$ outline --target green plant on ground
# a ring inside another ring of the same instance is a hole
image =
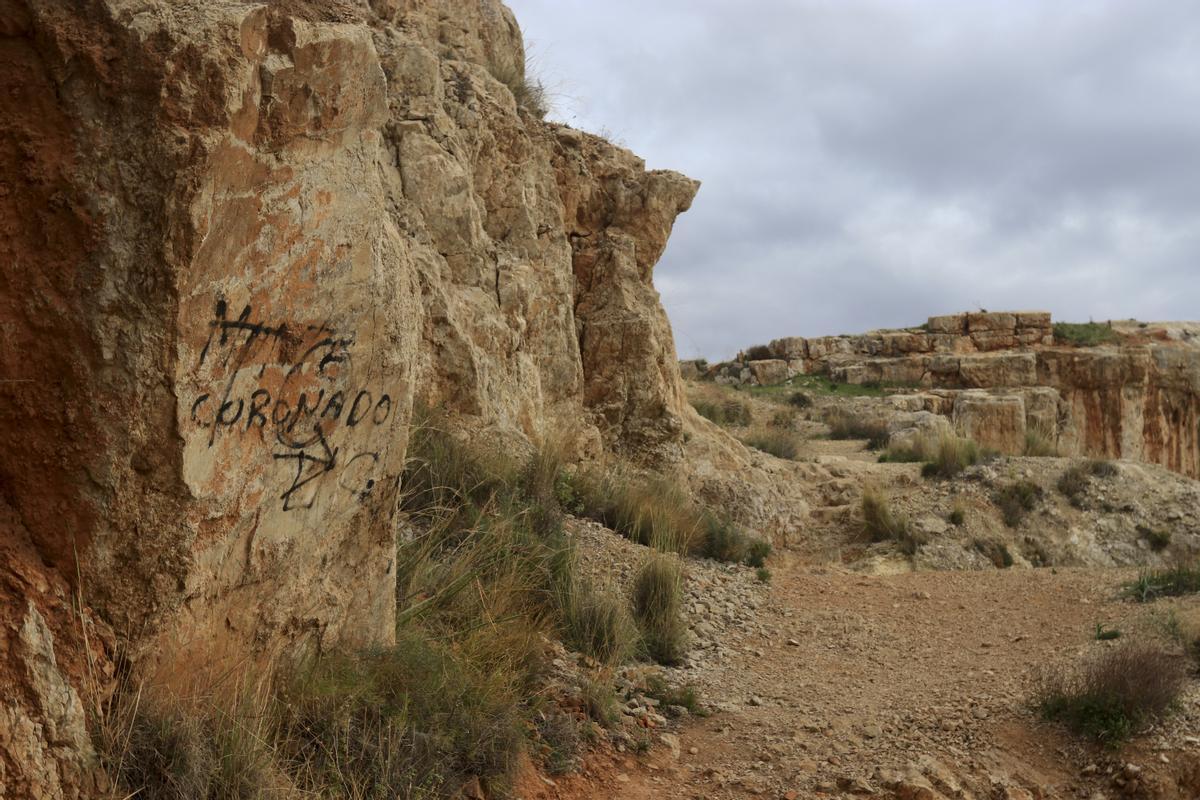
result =
[[[551,705],[535,714],[534,722],[537,738],[540,743],[540,759],[546,770],[551,776],[561,776],[574,771],[579,765],[581,757],[586,745],[583,723],[573,715]]]
[[[1200,592],[1200,562],[1189,562],[1162,569],[1142,571],[1137,579],[1126,586],[1126,592],[1138,602],[1149,602],[1162,597],[1181,596]]]
[[[1094,638],[1098,641],[1109,641],[1119,639],[1122,634],[1120,630],[1113,628],[1107,628],[1101,623],[1096,623],[1094,634]]]
[[[785,408],[776,412],[768,423],[768,426],[772,428],[778,428],[791,431],[795,425],[796,417],[796,412],[789,408]]]
[[[1163,716],[1177,701],[1185,685],[1187,676],[1181,660],[1151,643],[1130,642],[1106,651],[1077,669],[1052,671],[1043,675],[1036,690],[1035,701],[1044,718],[1063,722],[1074,731],[1114,747],[1126,740],[1143,724]]]
[[[1120,338],[1115,330],[1109,325],[1092,322],[1084,323],[1070,323],[1060,322],[1053,325],[1054,338],[1057,343],[1071,345],[1079,347],[1092,347],[1115,342]]]
[[[1027,514],[1033,510],[1041,500],[1044,494],[1040,486],[1028,480],[1018,480],[1003,487],[997,491],[994,497],[995,502],[1001,511],[1004,522],[1009,528],[1018,528]]]
[[[658,701],[661,709],[673,706],[685,709],[691,716],[702,717],[708,716],[708,712],[701,703],[696,689],[691,685],[677,686],[670,685],[662,675],[652,673],[646,677],[643,685],[639,687],[644,695]]]
[[[1088,471],[1094,476],[1100,478],[1108,478],[1113,477],[1119,474],[1119,468],[1113,462],[1106,460],[1090,460],[1087,465]]]
[[[865,531],[873,542],[893,541],[900,547],[901,551],[913,556],[924,542],[924,538],[913,530],[908,520],[894,512],[887,497],[879,487],[869,486],[864,488],[861,505]]]
[[[761,568],[765,566],[766,560],[770,557],[772,550],[772,545],[766,540],[754,538],[748,540],[744,561],[745,565],[755,568]]]
[[[682,615],[682,575],[678,563],[668,555],[654,554],[646,560],[635,579],[632,591],[633,614],[642,636],[643,645],[648,656],[659,664],[672,665],[680,663],[686,650],[687,630]]]
[[[783,383],[766,386],[746,386],[742,390],[753,396],[786,404],[795,393],[802,391],[812,396],[839,397],[882,397],[893,392],[897,388],[906,388],[899,385],[861,384],[848,384],[835,382],[823,375],[797,375]]]
[[[997,540],[980,538],[973,541],[971,545],[998,569],[1006,569],[1013,566],[1014,560],[1008,547],[1005,543]]]
[[[1068,468],[1058,479],[1057,486],[1059,492],[1065,496],[1072,506],[1081,509],[1085,507],[1086,493],[1089,481],[1089,472],[1083,465],[1075,465]]]
[[[756,579],[761,583],[770,583],[772,578],[772,574],[770,570],[764,567],[759,567],[756,571]]]
[[[826,422],[830,429],[829,438],[836,440],[865,440],[869,450],[881,450],[887,446],[890,436],[885,422],[877,419],[868,419],[839,410],[830,413],[826,418]]]
[[[966,518],[966,509],[961,500],[956,500],[948,516],[948,521],[957,527],[961,527],[965,524]]]
[[[782,459],[789,460],[794,460],[799,452],[799,448],[793,435],[786,431],[768,428],[764,430],[755,431],[741,438],[742,442],[748,446]]]
[[[755,345],[747,349],[744,354],[744,361],[754,361],[771,360],[775,358],[769,346],[763,345]]]

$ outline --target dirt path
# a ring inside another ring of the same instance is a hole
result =
[[[1148,609],[1117,598],[1117,588],[1131,573],[1117,570],[1011,570],[871,576],[796,565],[777,569],[769,605],[761,611],[768,634],[744,643],[736,657],[705,682],[704,690],[723,710],[686,728],[677,760],[663,747],[641,762],[626,757],[592,775],[577,797],[702,798],[862,796],[1046,798],[1107,797],[1114,780],[1105,773],[1109,762],[1174,774],[1190,756],[1153,737],[1119,755],[1086,747],[1036,719],[1026,703],[1038,668],[1070,661],[1106,645],[1094,640],[1097,622],[1127,631],[1147,625]],[[1175,726],[1200,732],[1200,704],[1194,694]]]

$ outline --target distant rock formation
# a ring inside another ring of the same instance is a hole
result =
[[[1200,324],[1115,322],[1104,327],[1105,341],[1094,346],[1080,346],[1056,339],[1049,312],[981,312],[932,317],[922,328],[877,331],[857,336],[779,339],[743,352],[737,361],[700,368],[685,363],[685,371],[730,384],[774,384],[802,374],[820,374],[840,383],[909,387],[892,401],[905,411],[929,411],[952,419],[959,430],[985,446],[1009,453],[1020,452],[1030,432],[1047,439],[1062,453],[1138,460],[1158,464],[1191,477],[1200,477]]]

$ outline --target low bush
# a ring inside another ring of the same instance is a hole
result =
[[[1089,472],[1083,465],[1075,465],[1068,468],[1059,478],[1057,484],[1058,491],[1066,497],[1072,506],[1082,509],[1085,505],[1086,493],[1089,481]]]
[[[1056,342],[1081,347],[1092,347],[1117,341],[1118,335],[1112,326],[1093,322],[1083,323],[1069,323],[1061,322],[1053,324],[1053,332]]]
[[[957,527],[961,527],[965,524],[966,518],[966,509],[961,503],[956,502],[948,516],[948,521]]]
[[[836,440],[865,440],[869,450],[880,450],[887,447],[890,436],[886,423],[881,420],[869,419],[838,411],[828,415],[826,422],[830,429],[830,438]]]
[[[1005,543],[992,539],[977,539],[972,542],[972,546],[987,559],[998,569],[1006,569],[1013,566],[1014,560],[1008,547]]]
[[[761,583],[770,583],[772,578],[772,574],[770,570],[764,567],[761,567],[756,570],[756,579]]]
[[[696,554],[704,553],[707,549],[708,515],[692,501],[678,485],[664,477],[646,477],[614,470],[602,475],[592,472],[575,475],[571,482],[580,501],[581,514],[603,524],[630,540],[665,551]]]
[[[1170,545],[1172,537],[1170,531],[1154,528],[1144,525],[1138,525],[1137,530],[1140,536],[1148,543],[1152,550],[1159,552],[1163,551]]]
[[[748,540],[744,562],[748,566],[755,568],[764,568],[767,558],[771,555],[772,547],[768,541],[762,539],[754,538]]]
[[[1051,672],[1042,676],[1036,692],[1036,702],[1045,719],[1061,721],[1076,732],[1115,747],[1130,737],[1141,725],[1164,715],[1179,699],[1188,677],[1181,660],[1152,644],[1131,642],[1106,651],[1078,669]]]
[[[1119,474],[1119,470],[1116,464],[1110,461],[1104,460],[1090,460],[1087,465],[1088,471],[1094,476],[1100,478],[1108,478],[1113,477]]]
[[[491,62],[488,71],[499,81],[509,88],[519,108],[528,112],[539,119],[544,119],[550,111],[550,95],[544,83],[530,75],[530,68],[529,64],[513,65]]]
[[[774,414],[768,424],[769,427],[790,430],[794,427],[796,418],[795,412],[789,409],[782,409]]]
[[[672,665],[680,663],[686,650],[687,630],[682,615],[682,575],[678,564],[668,555],[652,555],[643,565],[635,579],[632,591],[632,604],[634,617],[641,632],[643,645],[648,656],[659,664]]]
[[[1027,514],[1033,510],[1041,500],[1044,494],[1040,486],[1028,480],[1018,480],[1001,488],[995,495],[994,500],[1001,511],[1004,522],[1009,528],[1018,528]]]
[[[1148,602],[1161,597],[1181,596],[1200,592],[1200,562],[1179,563],[1169,568],[1143,571],[1135,581],[1126,586],[1127,593],[1140,602]]]
[[[1121,631],[1117,629],[1107,627],[1100,623],[1096,623],[1095,627],[1094,636],[1097,641],[1112,641],[1121,638]]]
[[[813,403],[811,396],[803,392],[793,392],[788,398],[787,402],[792,406],[799,409],[806,409],[811,407]]]
[[[753,361],[772,360],[774,356],[769,346],[763,345],[756,345],[747,349],[744,353],[744,361]]]
[[[775,429],[768,429],[753,432],[743,437],[741,441],[748,446],[782,459],[789,460],[794,460],[798,454],[799,450],[794,436],[788,432]]]
[[[908,520],[894,512],[886,495],[877,487],[869,486],[864,489],[861,505],[865,531],[873,542],[893,541],[898,544],[902,552],[912,556],[925,541],[912,528]]]

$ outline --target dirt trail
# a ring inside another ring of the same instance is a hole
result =
[[[1147,610],[1118,598],[1117,588],[1131,573],[1117,570],[1024,570],[872,576],[794,565],[778,568],[766,614],[770,634],[745,644],[737,658],[705,684],[707,696],[725,709],[684,729],[678,760],[662,747],[642,762],[630,757],[592,775],[575,797],[702,798],[864,796],[1052,798],[1117,796],[1103,793],[1113,779],[1104,773],[1114,754],[1080,744],[1036,719],[1027,702],[1036,671],[1109,645],[1094,640],[1097,622],[1128,631],[1146,624]],[[1152,753],[1149,744],[1122,752],[1118,761],[1174,774],[1197,755],[1170,748]],[[1194,695],[1176,725],[1200,731],[1200,705]],[[885,789],[908,771],[899,793]],[[1095,775],[1084,770],[1091,762],[1100,766]],[[940,794],[920,794],[927,785]],[[1156,796],[1197,797],[1170,792]]]

